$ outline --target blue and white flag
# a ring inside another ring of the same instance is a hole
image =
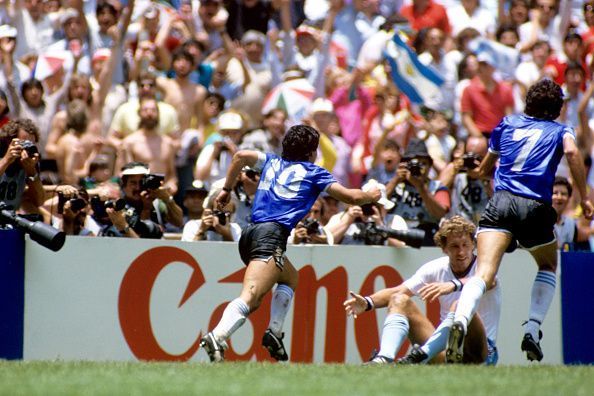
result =
[[[398,34],[394,34],[393,39],[387,42],[386,48],[384,54],[391,67],[391,77],[401,92],[405,94],[413,103],[420,104],[424,104],[432,99],[441,95],[441,90],[444,80],[440,74],[432,68],[423,64],[419,61],[416,53],[409,47],[405,43]]]
[[[520,53],[517,49],[509,47],[495,41],[481,37],[477,37],[468,43],[468,49],[478,56],[482,53],[487,53],[493,60],[495,66],[505,80],[509,80],[514,78],[516,69],[520,60]]]

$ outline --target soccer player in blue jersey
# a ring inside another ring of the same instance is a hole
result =
[[[240,257],[247,266],[240,296],[228,304],[218,325],[201,339],[201,345],[207,352],[212,362],[224,361],[224,352],[227,347],[226,341],[245,321],[247,316],[257,309],[265,295],[278,283],[272,298],[270,322],[261,342],[275,360],[289,360],[283,342],[282,326],[297,284],[298,272],[284,254],[290,232],[308,212],[320,193],[325,191],[331,196],[348,204],[359,205],[375,202],[381,197],[380,191],[375,188],[367,192],[356,189],[348,189],[338,183],[328,171],[313,164],[315,160],[319,141],[319,134],[314,128],[304,125],[296,125],[289,129],[282,141],[282,159],[276,155],[244,150],[235,154],[227,174],[225,185],[216,200],[220,209],[229,202],[233,182],[245,165],[262,172],[253,204],[252,223],[243,231],[239,244]]]
[[[462,362],[464,339],[468,324],[476,310],[479,302],[486,290],[491,288],[506,248],[515,241],[530,252],[538,266],[538,272],[532,287],[530,310],[521,347],[529,360],[541,360],[543,355],[540,345],[542,335],[540,328],[553,298],[556,285],[557,247],[553,230],[557,215],[551,204],[553,184],[557,167],[563,155],[567,158],[575,189],[579,192],[584,215],[591,219],[594,209],[586,194],[585,172],[582,159],[577,147],[574,130],[554,121],[559,116],[563,103],[562,89],[550,79],[543,79],[532,86],[527,92],[525,114],[505,117],[493,131],[489,144],[489,152],[475,172],[478,177],[489,175],[499,158],[499,166],[495,173],[495,191],[479,222],[478,239],[478,268],[475,276],[465,284],[458,303],[446,353],[446,361],[456,363]]]

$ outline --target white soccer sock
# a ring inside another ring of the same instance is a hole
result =
[[[532,287],[530,308],[529,315],[529,319],[525,327],[525,332],[531,334],[535,341],[539,341],[539,332],[540,326],[544,319],[548,311],[554,295],[556,286],[556,276],[554,272],[546,271],[538,271]]]
[[[458,303],[455,315],[455,321],[460,322],[463,324],[465,331],[467,328],[470,320],[476,311],[480,302],[481,298],[486,291],[486,284],[480,277],[474,276],[465,284],[461,293]]]
[[[212,331],[215,337],[219,341],[226,341],[237,329],[243,325],[249,313],[249,307],[244,301],[239,298],[236,298],[228,304],[224,311],[221,319],[217,325]]]
[[[382,332],[379,355],[392,359],[394,359],[397,351],[401,346],[408,334],[409,328],[409,323],[407,317],[401,314],[395,313],[387,316],[385,320]]]
[[[429,361],[437,355],[446,348],[450,330],[454,320],[454,312],[449,312],[444,320],[440,324],[431,336],[420,349],[427,354],[428,358],[423,361],[424,363]]]
[[[294,294],[294,291],[288,286],[284,284],[278,284],[273,294],[271,306],[270,321],[268,327],[277,337],[282,337],[282,328],[285,318],[290,307],[290,304]]]

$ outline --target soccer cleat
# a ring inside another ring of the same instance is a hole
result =
[[[218,342],[216,338],[212,332],[208,332],[200,341],[200,346],[206,351],[209,357],[211,362],[215,363],[219,363],[224,361],[224,352],[228,347],[226,342]]]
[[[271,357],[278,361],[288,361],[288,356],[282,340],[284,336],[284,332],[280,338],[275,335],[270,329],[267,329],[264,335],[262,340],[262,344],[269,352]]]
[[[535,341],[531,334],[527,333],[524,336],[521,345],[521,350],[526,353],[527,359],[531,361],[541,361],[543,357],[543,353],[539,342],[542,337],[542,332],[539,332],[539,341]]]
[[[450,331],[446,352],[446,363],[452,363],[457,364],[462,363],[463,357],[463,349],[465,334],[466,336],[464,327],[462,323],[458,321],[454,322]]]
[[[409,354],[402,358],[397,361],[398,364],[407,365],[415,364],[419,364],[424,363],[428,356],[421,348],[419,344],[414,344]]]
[[[379,355],[377,350],[374,350],[371,357],[368,361],[363,363],[363,365],[367,366],[378,365],[386,365],[394,363],[394,360],[385,356]]]

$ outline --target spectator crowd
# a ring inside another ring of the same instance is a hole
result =
[[[289,243],[366,244],[369,225],[401,230],[425,230],[424,246],[430,246],[442,220],[458,214],[476,223],[493,191],[491,179],[474,179],[466,172],[476,167],[487,152],[490,132],[505,115],[523,112],[526,89],[541,78],[551,78],[564,88],[565,102],[559,121],[573,128],[587,168],[590,192],[594,186],[594,140],[594,0],[184,0],[152,2],[148,0],[3,0],[0,5],[0,199],[25,216],[38,217],[71,235],[155,238],[180,238],[185,241],[237,241],[250,220],[250,209],[261,177],[257,170],[245,168],[235,183],[231,205],[219,209],[214,202],[235,152],[244,148],[281,155],[283,133],[294,123],[313,125],[321,134],[317,162],[347,187],[379,187],[383,195],[378,204],[344,207],[324,193],[289,237]],[[439,95],[424,103],[414,103],[394,82],[383,52],[394,33],[403,36],[421,63],[434,69],[443,80]],[[567,164],[560,164],[552,198],[558,217],[557,235],[560,248],[594,250],[594,225],[579,217],[579,203],[573,197]],[[378,239],[376,243],[399,247],[406,243],[392,236]],[[498,52],[515,62],[501,62]],[[27,149],[26,140],[35,143],[35,149]],[[482,52],[481,45],[497,50]]]

